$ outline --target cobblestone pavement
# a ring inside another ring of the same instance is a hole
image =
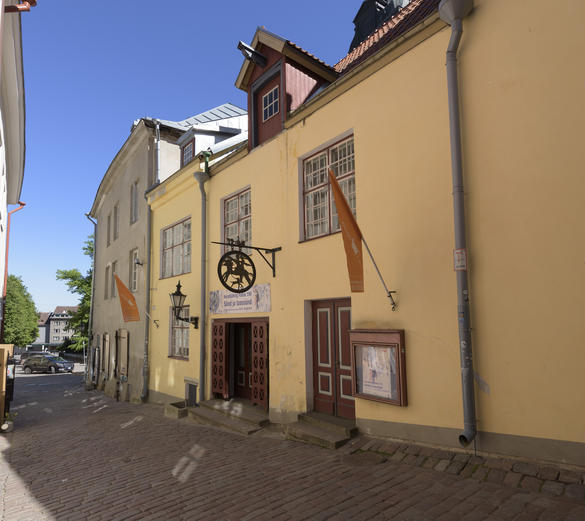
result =
[[[247,437],[181,420],[166,419],[160,406],[118,403],[96,392],[86,392],[81,385],[81,375],[20,375],[16,381],[16,398],[12,408],[19,413],[14,432],[0,436],[0,517],[1,521],[42,520],[72,521],[95,520],[111,521],[152,520],[359,520],[382,519],[408,521],[533,521],[585,521],[585,500],[551,495],[422,467],[367,452],[332,451],[281,439],[277,432]]]

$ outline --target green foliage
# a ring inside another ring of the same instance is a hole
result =
[[[23,347],[34,342],[38,335],[38,315],[32,298],[21,278],[10,274],[7,281],[5,311],[4,342]]]
[[[77,312],[73,314],[69,324],[69,329],[73,330],[74,334],[70,340],[64,342],[61,347],[63,350],[78,351],[82,351],[88,340],[88,331],[91,300],[92,279],[93,265],[84,276],[78,269],[58,270],[56,276],[57,280],[61,280],[65,281],[69,292],[80,295]],[[93,235],[90,235],[83,245],[83,253],[93,259],[94,241]]]

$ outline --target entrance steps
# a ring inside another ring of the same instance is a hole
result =
[[[251,434],[260,430],[269,423],[268,415],[264,410],[252,405],[249,401],[234,399],[229,400],[211,399],[200,403],[198,407],[193,407],[189,408],[188,417],[197,423],[224,428],[246,435]]]
[[[357,435],[358,431],[354,420],[345,419],[315,412],[307,412],[299,415],[297,422],[285,426],[285,434],[288,439],[309,443],[327,448],[335,449],[343,445],[353,437]]]

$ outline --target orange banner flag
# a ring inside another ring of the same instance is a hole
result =
[[[343,238],[347,261],[348,271],[350,282],[351,292],[364,292],[363,262],[362,247],[362,234],[349,205],[332,170],[330,168],[329,177]]]
[[[117,275],[114,275],[122,311],[124,322],[140,321],[140,317],[137,305],[134,296]]]

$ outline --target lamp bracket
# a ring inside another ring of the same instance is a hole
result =
[[[251,249],[257,251],[264,260],[269,266],[272,270],[273,278],[276,274],[275,254],[283,249],[281,247],[271,248],[257,247],[245,244],[245,241],[234,240],[229,238],[227,242],[222,242],[212,241],[212,244],[217,244],[227,246],[233,250],[237,249],[241,251],[244,248]],[[267,259],[264,254],[271,254],[272,263]]]

